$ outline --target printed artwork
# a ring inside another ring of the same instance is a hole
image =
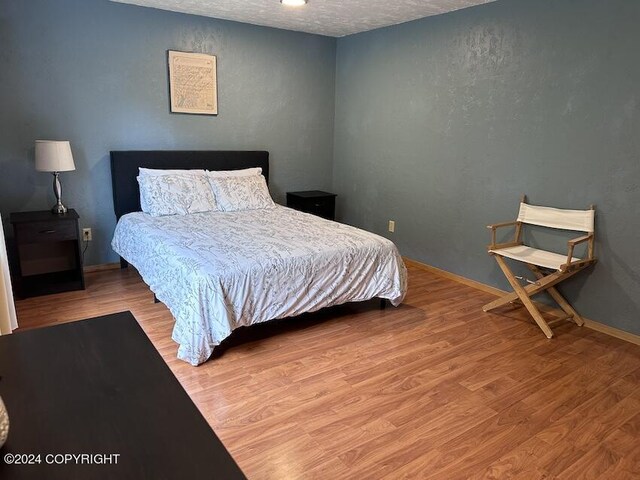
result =
[[[182,113],[218,115],[217,97],[216,57],[206,54],[169,51],[169,75],[171,111],[175,113]]]

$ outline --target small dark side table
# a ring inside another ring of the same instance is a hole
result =
[[[335,200],[337,195],[332,193],[315,190],[309,191],[287,192],[286,196],[287,200],[287,206],[294,209],[319,216],[331,220],[335,220]]]

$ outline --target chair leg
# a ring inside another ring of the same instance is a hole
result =
[[[584,321],[574,308],[562,297],[555,287],[551,287],[548,292],[561,308],[567,315],[571,315],[574,321],[578,326],[584,326]]]
[[[567,315],[571,316],[573,320],[578,326],[584,326],[584,321],[574,308],[570,305],[558,291],[555,287],[551,287],[546,290],[550,295]],[[544,274],[539,270],[539,268],[533,265],[527,265],[530,269],[538,279],[544,278]]]
[[[518,297],[544,333],[549,338],[553,338],[553,333],[542,316],[529,297],[527,293],[517,280],[502,257],[495,255],[496,260]]]
[[[544,277],[536,284],[529,285],[523,288],[527,295],[527,296],[531,297],[548,289],[554,285],[569,278],[577,273],[580,269],[577,269],[570,272],[563,272],[559,271]],[[514,291],[483,306],[483,311],[487,312],[505,305],[519,300],[519,295]],[[495,255],[496,259],[499,255]]]

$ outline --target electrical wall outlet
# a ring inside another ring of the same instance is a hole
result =
[[[83,228],[82,231],[82,237],[84,241],[92,241],[92,229],[90,228]]]
[[[395,231],[395,221],[391,220],[389,220],[388,225],[388,231],[392,233],[396,232]]]

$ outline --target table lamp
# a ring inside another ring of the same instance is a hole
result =
[[[53,173],[53,187],[57,202],[51,211],[55,214],[66,214],[67,208],[61,203],[61,185],[59,179],[59,172],[66,171],[73,171],[75,168],[69,141],[60,141],[36,140],[35,145],[36,170],[40,171]]]

